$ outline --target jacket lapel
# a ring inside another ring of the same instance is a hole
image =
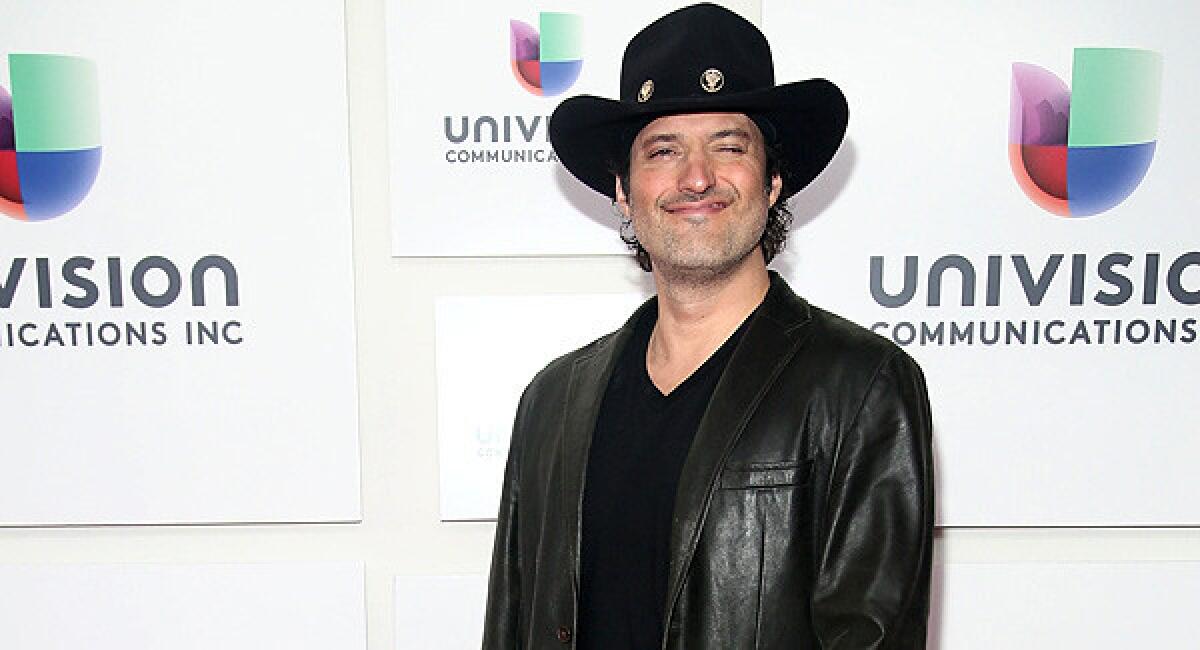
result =
[[[635,311],[623,327],[595,344],[594,350],[576,359],[572,367],[567,393],[561,441],[561,458],[563,530],[569,543],[574,586],[578,595],[580,563],[579,558],[583,490],[588,454],[600,407],[616,361],[632,334],[635,322],[648,310],[657,308],[656,299],[652,298]]]
[[[671,560],[668,579],[667,623],[682,588],[682,580],[690,564],[713,490],[724,461],[762,398],[808,334],[809,306],[793,293],[778,275],[772,272],[770,289],[761,308],[750,324],[730,359],[698,428],[681,473],[677,489],[671,533]]]

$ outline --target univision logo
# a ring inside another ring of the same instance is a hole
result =
[[[532,94],[540,96],[556,96],[570,88],[578,78],[582,67],[582,20],[580,16],[568,13],[540,12],[540,31],[521,21],[510,19],[510,57],[513,73],[520,85]]]
[[[1026,63],[1013,64],[1009,143],[1009,160],[1019,186],[1035,203],[1053,214],[1072,217],[1092,216],[1106,211],[1121,203],[1137,188],[1149,168],[1156,147],[1162,63],[1160,54],[1146,50],[1110,48],[1076,48],[1074,54],[1071,89],[1053,73],[1041,67]]]
[[[12,93],[0,86],[0,212],[22,221],[43,221],[62,215],[77,206],[89,192],[97,175],[101,158],[97,72],[93,62],[80,57],[42,54],[10,54],[8,58]]]

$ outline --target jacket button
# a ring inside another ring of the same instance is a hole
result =
[[[572,637],[572,633],[570,628],[566,626],[560,626],[557,631],[556,635],[558,640],[563,643],[569,643]]]

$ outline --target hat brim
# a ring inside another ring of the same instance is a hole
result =
[[[706,97],[690,97],[634,104],[588,95],[576,96],[563,101],[552,114],[549,123],[549,136],[558,159],[582,183],[611,199],[615,197],[614,164],[628,159],[632,135],[649,121],[664,115],[707,112],[738,112],[768,119],[775,131],[774,143],[780,150],[784,163],[782,197],[786,199],[805,187],[827,166],[843,140],[848,118],[848,107],[844,96],[837,86],[825,79],[810,79],[753,91]]]

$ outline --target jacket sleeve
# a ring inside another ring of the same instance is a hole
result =
[[[832,458],[828,484],[817,488],[826,490],[825,507],[818,520],[812,612],[814,628],[822,650],[908,650],[925,648],[933,538],[933,471],[930,410],[924,378],[916,362],[897,349],[876,373],[855,415],[840,437]]]
[[[527,395],[522,397],[512,434],[504,476],[496,529],[486,605],[482,645],[482,650],[517,650],[521,649],[520,632],[521,562],[518,535],[518,505],[521,449],[521,426]]]

